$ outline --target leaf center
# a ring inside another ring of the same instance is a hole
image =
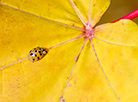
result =
[[[83,38],[87,39],[90,39],[94,37],[95,29],[96,28],[93,28],[91,24],[87,24],[84,28],[85,29],[84,33],[85,37]]]

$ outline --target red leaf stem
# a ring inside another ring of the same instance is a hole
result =
[[[125,16],[112,22],[113,23],[114,23],[122,19],[130,19],[131,20],[137,17],[138,17],[138,9],[136,9],[136,10]]]

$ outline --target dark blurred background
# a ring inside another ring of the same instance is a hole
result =
[[[138,0],[111,0],[111,3],[108,9],[104,15],[103,16],[101,20],[98,24],[99,25],[100,24],[114,21],[128,14],[137,9],[138,9]],[[132,20],[138,24],[138,17],[134,19]]]

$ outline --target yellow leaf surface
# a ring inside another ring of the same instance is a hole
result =
[[[6,69],[2,71],[1,72],[1,92],[3,97],[7,97],[10,101],[14,102],[15,101],[30,101],[28,100],[36,101],[41,99],[46,100],[51,100],[55,101],[55,100],[59,99],[59,96],[67,78],[68,72],[72,68],[71,65],[73,65],[74,59],[79,51],[82,44],[83,44],[82,40],[78,40],[74,42],[72,42],[72,45],[68,44],[60,47],[61,48],[55,48],[54,50],[50,50],[48,55],[50,55],[51,56],[46,56],[46,58],[41,61],[36,62],[38,63],[33,63],[28,60],[21,63],[19,63]],[[81,34],[81,31],[80,31],[73,29],[68,28],[70,27],[60,25],[52,22],[50,21],[44,20],[13,9],[6,6],[1,5],[1,13],[2,15],[0,16],[1,22],[0,22],[2,26],[1,27],[1,52],[2,56],[0,57],[1,67],[7,65],[24,58],[28,56],[28,52],[33,48],[37,47],[38,46],[50,47],[61,42],[68,40]],[[73,51],[72,47],[71,46],[76,46]],[[52,97],[55,92],[55,98]],[[69,53],[63,53],[67,51]],[[58,93],[56,92],[59,91]],[[44,99],[42,98],[45,97]]]
[[[50,20],[52,20],[68,24],[72,25],[81,26],[82,28],[82,24],[77,16],[77,15],[70,4],[69,0],[1,0],[2,3],[6,4],[15,8],[18,9],[25,11],[29,13],[36,14],[34,15],[40,16],[46,18]]]
[[[0,26],[0,43],[1,47],[0,54],[1,54],[0,61],[1,72],[0,73],[0,102],[60,102],[58,101],[64,102],[65,100],[68,102],[122,102],[137,102],[138,91],[138,62],[138,53],[137,55],[138,47],[138,25],[129,20],[124,20],[114,23],[109,23],[97,26],[94,30],[91,26],[94,26],[98,22],[110,3],[109,0],[86,0],[84,3],[84,0],[42,0],[11,0],[1,0],[0,7]],[[27,59],[30,50],[39,46],[49,48],[48,54],[42,59],[33,63]]]

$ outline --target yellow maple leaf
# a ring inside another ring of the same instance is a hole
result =
[[[56,102],[60,101],[75,102],[115,102],[119,101],[128,102],[137,102],[138,78],[138,72],[137,68],[138,54],[137,55],[138,47],[138,25],[129,20],[121,20],[115,23],[108,23],[94,27],[110,4],[110,0],[46,0],[1,0],[0,5],[0,26],[0,43],[1,47],[0,54],[1,52],[0,63],[1,68],[0,85],[0,102]],[[38,47],[46,48],[50,49],[45,57],[38,61],[34,62],[34,63],[28,60],[28,56],[30,49]]]

